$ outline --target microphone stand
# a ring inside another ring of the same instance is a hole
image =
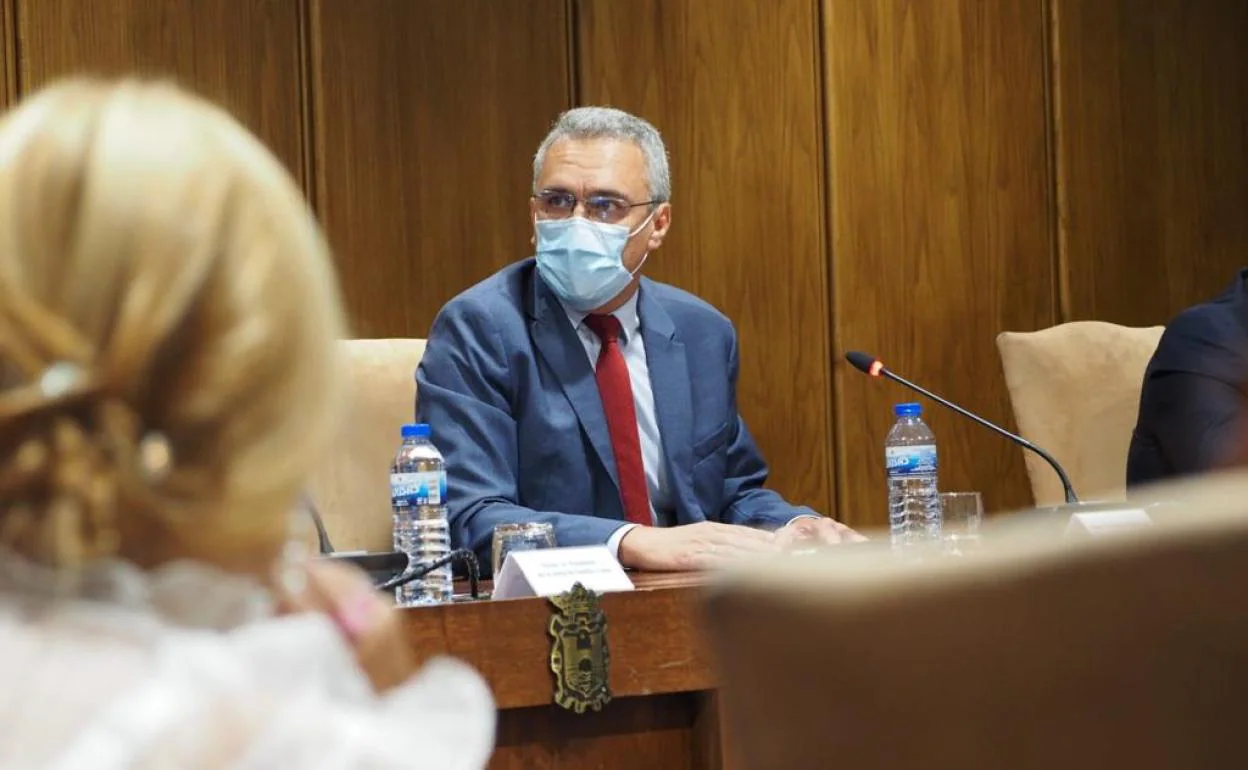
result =
[[[1071,482],[1065,471],[1055,458],[1045,450],[1022,437],[1009,432],[948,400],[943,398],[881,366],[878,373],[920,394],[997,433],[1035,453],[1044,459],[1057,474],[1062,485],[1066,503],[1071,504],[1079,503]]]
[[[299,502],[299,506],[311,520],[317,535],[319,553],[323,556],[332,555],[335,551],[322,518],[310,495],[304,494]]]
[[[466,549],[457,549],[434,561],[426,564],[409,565],[402,573],[376,586],[378,590],[390,590],[414,581],[441,567],[458,562],[464,563],[468,574],[470,595],[473,600],[480,599],[479,574],[479,563],[474,553]],[[319,551],[322,556],[328,556],[335,553],[327,531],[318,510],[310,498],[305,496],[302,502],[304,510],[312,520],[317,533]]]
[[[467,549],[455,549],[445,556],[428,563],[411,565],[400,574],[378,585],[378,590],[391,590],[419,579],[435,570],[456,562],[460,562],[464,564],[468,573],[470,595],[473,600],[480,599],[479,582],[479,563],[474,553]]]
[[[321,555],[328,555],[334,553],[334,549],[322,519],[317,510],[309,503],[308,511],[312,519],[317,534],[318,546]]]

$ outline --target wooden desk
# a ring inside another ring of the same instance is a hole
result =
[[[549,664],[551,641],[546,629],[553,608],[546,599],[490,601],[403,610],[403,624],[419,660],[438,654],[450,654],[474,666],[489,682],[499,709],[498,735],[491,768],[583,768],[659,770],[717,770],[723,766],[713,672],[702,636],[697,576],[685,575],[633,575],[637,591],[604,595],[601,603],[607,619],[612,701],[601,712],[571,713],[553,704],[553,676]]]

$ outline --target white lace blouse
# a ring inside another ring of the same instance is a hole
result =
[[[151,573],[118,563],[95,569],[69,585],[47,571],[0,552],[0,770],[153,770],[352,769],[427,768],[454,770],[485,767],[493,743],[494,711],[488,687],[471,668],[450,659],[434,660],[409,682],[381,697],[374,694],[337,629],[319,614],[272,618],[268,594],[252,582],[193,564],[173,565]]]

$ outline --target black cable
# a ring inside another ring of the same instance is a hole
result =
[[[467,549],[458,549],[452,551],[445,556],[430,562],[410,566],[403,573],[382,583],[377,586],[378,590],[391,590],[419,579],[439,568],[461,561],[467,568],[471,598],[475,600],[479,598],[479,563],[474,553]]]

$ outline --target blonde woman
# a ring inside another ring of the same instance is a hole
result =
[[[343,333],[342,313],[328,251],[295,185],[271,155],[227,114],[170,86],[129,81],[114,84],[74,81],[54,86],[27,100],[0,124],[0,768],[475,768],[484,766],[492,745],[493,711],[488,691],[474,671],[442,659],[413,676],[393,613],[354,572],[303,563],[288,556],[288,510],[334,434],[339,396],[335,342]]]

